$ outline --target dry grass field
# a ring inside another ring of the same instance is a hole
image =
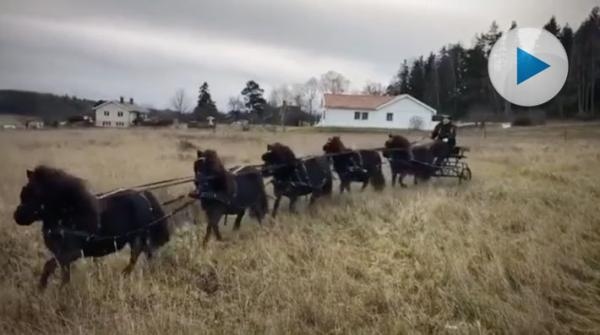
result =
[[[231,232],[232,220],[223,229],[225,242],[211,241],[206,251],[200,246],[205,224],[197,208],[176,217],[174,239],[149,263],[143,257],[130,277],[120,276],[130,254],[126,250],[98,261],[77,261],[70,286],[61,288],[56,275],[45,292],[37,291],[37,280],[48,253],[43,244],[39,224],[21,228],[11,220],[21,186],[26,182],[25,169],[43,163],[59,167],[86,179],[94,192],[191,174],[196,147],[218,149],[228,165],[257,163],[267,143],[279,140],[302,154],[318,153],[330,133],[296,129],[285,133],[223,131],[217,134],[188,130],[88,130],[0,131],[0,333],[5,334],[205,334],[416,334],[420,333],[487,334],[600,333],[600,127],[593,125],[490,130],[485,140],[477,132],[462,132],[459,143],[471,147],[469,162],[475,176],[470,183],[460,185],[454,180],[438,180],[405,189],[387,187],[382,193],[366,191],[334,196],[310,209],[299,205],[300,215],[289,215],[285,201],[277,219],[262,226],[246,217],[239,232]],[[386,133],[343,133],[341,138],[354,147],[379,147],[386,140]],[[164,200],[187,190],[187,186],[157,193]],[[188,224],[196,214],[200,225]],[[421,135],[408,134],[414,140]]]

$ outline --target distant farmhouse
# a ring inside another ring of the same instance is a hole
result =
[[[432,117],[436,114],[436,110],[413,97],[407,94],[395,96],[353,95],[339,94],[324,94],[322,118],[317,127],[373,128],[400,129],[413,129],[430,130],[434,128],[435,124]]]
[[[124,101],[122,96],[119,101],[107,101],[93,107],[93,111],[95,112],[95,125],[98,127],[120,127],[118,128],[129,127],[137,124],[145,119],[149,112],[146,108],[141,107],[135,104],[133,98],[130,98],[128,103]]]

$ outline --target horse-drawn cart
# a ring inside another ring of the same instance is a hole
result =
[[[436,158],[433,163],[422,162],[417,160],[411,160],[412,164],[419,167],[424,170],[429,169],[431,177],[446,177],[457,178],[460,183],[471,180],[472,174],[470,167],[463,159],[467,158],[464,153],[470,150],[466,147],[458,147],[458,146],[453,149],[451,154],[444,158]]]
[[[470,168],[467,163],[462,160],[466,158],[465,153],[470,149],[466,147],[460,147],[456,146],[453,150],[451,154],[447,157],[442,159],[434,165],[435,170],[433,176],[438,177],[453,177],[458,178],[459,183],[462,183],[462,181],[469,181],[472,177],[472,173]]]

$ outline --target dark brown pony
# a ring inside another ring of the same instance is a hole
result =
[[[394,186],[396,177],[399,176],[399,182],[402,187],[406,186],[402,179],[407,175],[413,175],[415,185],[420,181],[425,181],[431,178],[435,172],[437,164],[450,154],[450,146],[446,143],[442,141],[430,141],[425,143],[413,144],[401,135],[389,135],[388,139],[385,143],[385,149],[383,154],[389,161],[392,174],[392,183]]]
[[[42,231],[45,244],[54,256],[45,263],[39,283],[41,288],[46,288],[49,277],[57,267],[61,267],[63,285],[70,280],[70,264],[81,257],[100,257],[116,252],[128,244],[131,249],[130,263],[123,271],[125,275],[131,272],[139,256],[143,252],[150,258],[154,250],[168,241],[170,234],[164,212],[156,198],[149,192],[137,192],[130,190],[119,191],[98,199],[87,190],[83,181],[60,170],[44,166],[38,166],[33,171],[27,170],[28,183],[21,189],[20,202],[13,215],[17,225],[29,225],[36,221],[42,221]]]
[[[350,186],[351,182],[363,182],[363,191],[370,182],[375,190],[382,190],[385,185],[385,179],[382,172],[382,163],[381,158],[377,152],[373,150],[355,150],[347,149],[342,142],[339,136],[334,137],[329,138],[327,143],[323,147],[324,152],[331,155],[331,159],[333,162],[334,169],[340,178],[340,194],[345,190],[350,191]]]
[[[214,150],[208,150],[202,151],[198,150],[197,159],[194,164],[196,191],[191,195],[201,200],[202,207],[206,214],[208,223],[203,245],[206,246],[213,231],[218,240],[222,240],[218,225],[221,218],[225,215],[232,214],[236,215],[234,230],[239,229],[241,221],[248,208],[251,216],[257,219],[260,224],[268,210],[268,201],[262,176],[260,171],[252,167],[244,167],[235,174],[227,170]]]
[[[420,181],[426,181],[434,175],[438,164],[446,157],[450,154],[450,145],[441,141],[437,140],[435,141],[431,141],[424,143],[411,146],[411,151],[413,159],[412,163],[413,167],[413,173],[415,177],[414,183],[416,184]]]
[[[295,212],[295,204],[299,196],[311,195],[310,204],[313,204],[318,197],[331,195],[332,186],[332,177],[328,160],[324,157],[313,157],[305,159],[298,159],[290,148],[280,143],[276,143],[267,145],[267,152],[262,155],[262,159],[265,163],[264,175],[273,177],[273,183],[275,199],[272,215],[275,217],[282,197],[284,196],[289,198],[289,208],[291,212]]]
[[[395,186],[397,177],[399,176],[398,181],[401,187],[406,187],[403,181],[405,175],[414,174],[415,167],[412,162],[412,158],[411,143],[404,137],[400,135],[395,135],[389,134],[389,138],[385,143],[385,150],[383,150],[383,156],[389,160],[392,178],[392,186]]]

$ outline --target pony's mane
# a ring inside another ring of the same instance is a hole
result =
[[[39,165],[33,170],[31,176],[32,180],[42,186],[45,192],[58,203],[62,205],[68,205],[74,207],[74,209],[83,213],[97,214],[99,211],[98,202],[95,196],[88,191],[84,180],[69,174],[62,170],[43,165]]]
[[[411,145],[410,141],[404,137],[400,135],[391,135],[387,141],[385,142],[385,146],[388,148],[409,148]]]
[[[216,190],[222,190],[230,194],[233,192],[235,186],[234,183],[234,178],[232,174],[226,169],[223,163],[215,150],[211,150],[209,149],[199,153],[199,159],[195,162],[194,166],[196,173],[198,173],[199,165],[203,160],[205,164],[206,170],[200,172],[206,173],[208,177],[214,178],[217,183]]]
[[[347,150],[347,149],[344,145],[339,136],[335,136],[331,138],[330,138],[326,144],[325,143],[324,149],[328,149],[326,151],[334,153],[337,152],[342,152]]]
[[[223,163],[215,150],[206,150],[202,152],[202,157],[206,163],[208,168],[210,172],[215,174],[218,175],[222,175],[226,173],[227,171],[225,168]]]
[[[284,162],[292,162],[296,160],[296,157],[293,151],[287,146],[277,142],[271,145],[270,144],[270,149],[272,153],[273,153]]]

